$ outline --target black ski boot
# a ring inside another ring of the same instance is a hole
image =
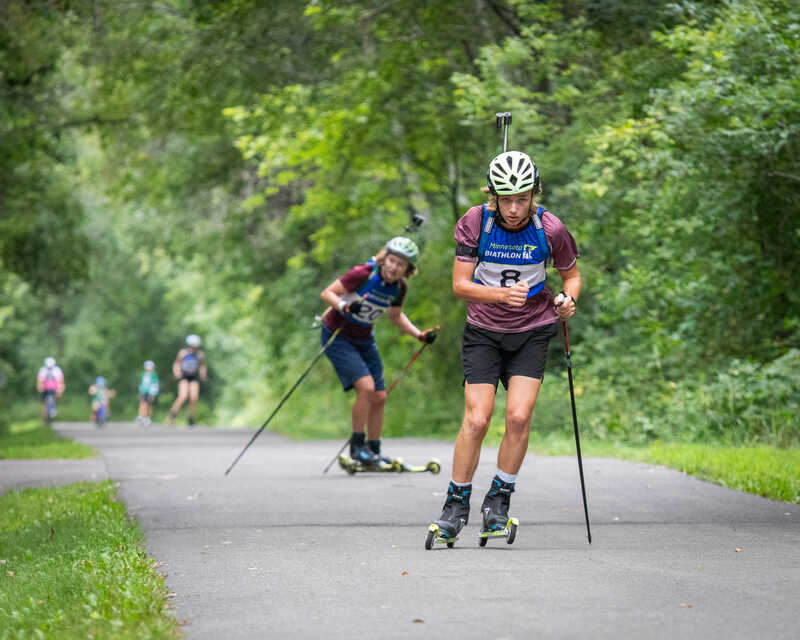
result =
[[[470,507],[469,502],[472,490],[471,484],[458,487],[451,481],[449,485],[446,500],[440,518],[430,525],[425,544],[425,549],[431,549],[434,542],[447,544],[448,548],[452,548],[461,529],[468,523],[469,511]]]
[[[380,457],[376,454],[365,444],[355,444],[351,443],[350,450],[350,455],[351,459],[365,467],[377,466],[381,464]]]
[[[386,465],[394,465],[394,459],[393,459],[381,454],[381,440],[368,440],[367,443],[371,451],[379,457],[379,463]]]
[[[481,507],[482,517],[482,526],[479,536],[479,545],[484,547],[489,537],[506,537],[509,545],[514,542],[518,525],[516,518],[510,518],[508,514],[511,493],[514,493],[514,483],[505,483],[496,475],[492,480],[491,487],[484,499]]]

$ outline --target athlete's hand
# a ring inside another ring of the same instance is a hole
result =
[[[359,299],[354,300],[348,303],[344,298],[340,298],[337,307],[339,311],[345,314],[350,314],[357,315],[361,310],[363,306],[363,300]]]
[[[354,300],[348,304],[346,308],[347,312],[353,315],[358,315],[362,309],[364,303],[360,300]]]
[[[504,302],[510,306],[517,307],[524,305],[527,300],[527,296],[529,289],[528,283],[524,281],[515,282],[511,287],[502,289],[506,295]]]
[[[439,326],[434,329],[427,329],[421,332],[419,336],[418,335],[418,340],[427,344],[432,344],[435,340],[438,334]]]
[[[570,295],[566,294],[563,291],[558,294],[554,300],[555,310],[561,320],[565,320],[575,315],[575,301]]]

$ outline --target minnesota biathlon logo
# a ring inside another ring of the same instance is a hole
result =
[[[510,245],[500,244],[491,242],[485,254],[486,257],[499,258],[507,260],[534,260],[533,253],[537,248],[537,245],[524,244],[522,245]]]

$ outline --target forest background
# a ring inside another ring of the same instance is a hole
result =
[[[800,9],[795,1],[507,0],[210,1],[8,0],[0,5],[0,404],[0,430],[17,416],[38,414],[35,375],[45,356],[55,355],[68,380],[61,417],[89,418],[88,386],[102,374],[119,393],[112,406],[116,419],[133,419],[142,362],[155,360],[164,385],[157,414],[162,416],[175,394],[170,366],[187,333],[202,335],[210,370],[199,417],[208,424],[258,426],[319,351],[320,291],[346,269],[371,257],[392,235],[410,235],[423,251],[403,309],[420,328],[441,324],[441,334],[389,398],[385,435],[452,437],[460,423],[463,402],[460,343],[466,308],[452,295],[453,225],[469,206],[482,202],[487,163],[503,146],[494,124],[495,111],[513,112],[509,147],[531,153],[543,175],[543,203],[566,223],[579,243],[584,289],[570,330],[581,424],[587,438],[639,443],[657,440],[798,447],[800,352],[800,74]],[[322,360],[270,426],[293,437],[347,437],[350,407],[329,364]],[[572,429],[562,345],[554,339],[534,426],[543,435]],[[419,345],[384,321],[375,327],[389,381],[396,377]],[[502,430],[501,411],[492,428]]]

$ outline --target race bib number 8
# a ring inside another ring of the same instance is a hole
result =
[[[545,280],[546,275],[544,263],[516,265],[501,264],[486,262],[480,262],[474,275],[477,280],[488,286],[501,287],[512,287],[516,282],[526,281],[531,288]]]

